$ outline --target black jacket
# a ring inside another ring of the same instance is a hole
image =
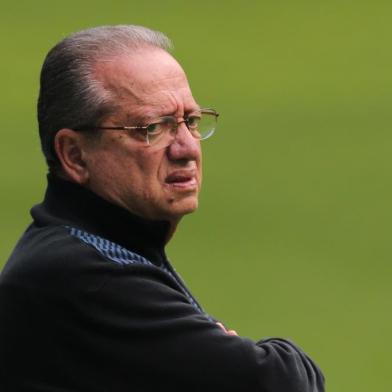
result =
[[[169,226],[167,222],[147,221],[107,202],[88,190],[68,182],[50,179],[44,202],[32,209],[33,222],[21,238],[0,276],[0,391],[5,392],[72,392],[188,391],[295,392],[324,392],[323,375],[313,362],[294,344],[282,339],[267,339],[256,343],[246,338],[227,335],[193,298],[168,262],[163,249]]]

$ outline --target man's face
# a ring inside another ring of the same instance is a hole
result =
[[[86,167],[89,173],[87,186],[96,193],[115,204],[119,205],[140,216],[151,219],[163,219],[176,222],[185,214],[194,211],[197,207],[201,181],[201,155],[200,142],[192,136],[183,122],[179,126],[175,140],[166,147],[142,146],[129,133],[118,130],[101,130],[102,134],[98,141],[90,145],[86,152]],[[174,115],[180,120],[199,108],[192,96],[185,73],[176,61],[164,50],[147,48],[128,56],[117,57],[111,61],[98,64],[96,68],[96,76],[111,93],[119,109],[116,114],[105,120],[102,126],[111,126],[144,125],[163,116]]]

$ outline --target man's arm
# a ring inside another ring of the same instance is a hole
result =
[[[314,392],[324,392],[323,376],[315,364],[296,345],[281,339],[269,339],[256,343],[249,339],[229,334],[190,304],[173,279],[158,267],[141,265],[119,265],[105,259],[91,248],[77,245],[72,238],[72,242],[77,248],[78,257],[72,256],[75,252],[64,253],[59,246],[60,260],[52,259],[39,270],[33,269],[34,276],[23,278],[23,285],[19,275],[6,280],[2,286],[0,301],[1,325],[1,341],[2,351],[0,361],[7,378],[3,382],[13,387],[5,391],[21,390],[32,391],[38,390],[98,392],[148,391],[165,390],[179,391]]]
[[[174,382],[178,390],[196,391],[215,390],[230,391],[313,392],[324,391],[324,379],[319,369],[305,353],[291,342],[281,339],[269,339],[256,342],[228,333],[196,311],[183,294],[177,290],[170,277],[157,268],[145,266],[125,266],[121,274],[114,276],[98,291],[86,297],[86,302],[81,303],[78,314],[83,319],[89,314],[97,327],[101,327],[94,346],[99,350],[101,340],[111,342],[108,346],[108,356],[114,364],[121,358],[124,386],[135,378],[134,371],[159,374],[160,385],[170,385]],[[156,380],[146,379],[146,385],[154,385]]]

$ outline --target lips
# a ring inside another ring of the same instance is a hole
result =
[[[172,187],[183,190],[192,190],[196,188],[197,186],[196,174],[195,171],[184,170],[180,170],[172,173],[166,177],[165,182],[167,184]]]

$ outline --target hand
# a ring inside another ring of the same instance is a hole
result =
[[[237,332],[234,330],[230,330],[225,327],[222,323],[218,322],[216,324],[226,333],[229,335],[234,336],[238,336]]]

